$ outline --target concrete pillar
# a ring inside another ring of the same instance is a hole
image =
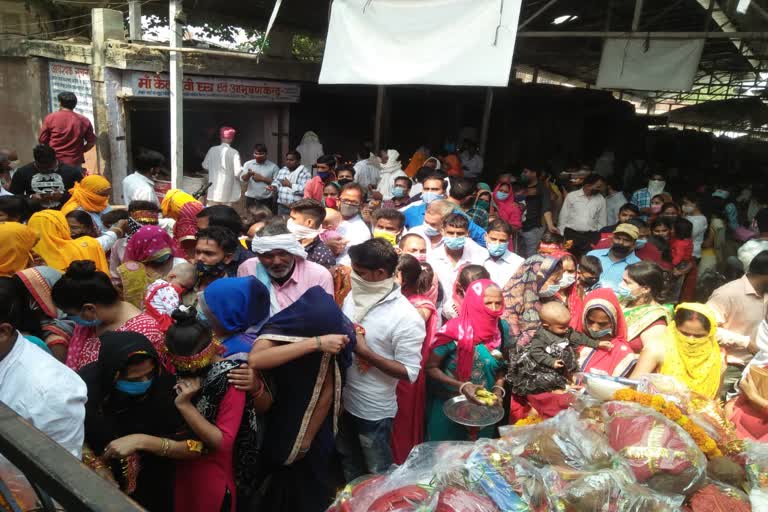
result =
[[[110,126],[108,109],[110,98],[105,80],[105,68],[106,64],[105,53],[107,41],[111,39],[125,41],[122,11],[100,8],[96,8],[91,11],[92,23],[92,56],[91,75],[94,118],[94,128],[97,138],[96,144],[97,158],[96,171],[109,179],[114,185],[116,181],[120,181],[117,176],[113,176],[110,158]],[[113,189],[113,196],[118,197],[118,190]]]
[[[141,10],[142,3],[138,0],[129,0],[129,38],[132,40],[142,40],[142,28],[141,24],[142,8]]]
[[[493,102],[493,88],[487,87],[486,91],[482,122],[479,147],[479,152],[482,158],[485,158],[491,114]]]
[[[375,119],[373,148],[374,152],[385,149],[382,145],[388,141],[385,140],[387,108],[386,87],[380,84],[377,88],[376,110]]]
[[[181,188],[183,177],[183,86],[183,61],[181,52],[170,51],[170,119],[171,153],[170,157],[171,171],[171,182],[173,188]],[[182,0],[170,0],[169,5],[170,37],[169,46],[178,48],[182,47],[183,41]]]

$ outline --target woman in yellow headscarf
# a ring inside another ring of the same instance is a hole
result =
[[[111,210],[109,203],[111,191],[111,184],[105,177],[98,175],[89,175],[84,178],[68,191],[71,195],[70,199],[62,206],[61,211],[65,216],[72,211],[79,209],[83,210],[89,214],[100,231],[104,231],[105,228],[101,220],[101,216]]]
[[[37,237],[38,241],[33,250],[44,260],[45,264],[64,273],[72,261],[81,260],[90,260],[94,262],[98,270],[108,273],[109,268],[104,251],[99,243],[94,237],[85,236],[72,240],[69,226],[63,213],[55,210],[44,210],[31,216],[28,225]]]
[[[664,337],[656,342],[645,345],[631,378],[635,379],[647,373],[658,373],[674,377],[691,390],[711,399],[717,397],[725,367],[722,354],[716,338],[717,323],[714,311],[708,305],[697,303],[681,303],[675,310],[674,321],[669,324]]]
[[[36,241],[35,233],[27,226],[16,222],[0,222],[0,276],[11,276],[20,271],[25,269],[30,265],[31,259],[30,252]]]
[[[179,189],[171,189],[166,194],[161,204],[161,210],[164,217],[178,220],[182,208],[187,204],[191,202],[198,202],[193,196]]]

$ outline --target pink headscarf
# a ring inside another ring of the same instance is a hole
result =
[[[124,261],[134,261],[144,263],[154,262],[166,255],[177,256],[181,256],[181,253],[176,243],[166,231],[158,226],[153,226],[149,225],[141,228],[135,233],[127,243]]]
[[[473,282],[467,287],[461,309],[458,317],[447,322],[438,332],[435,336],[433,347],[444,345],[455,340],[458,345],[456,379],[463,381],[468,380],[471,375],[475,346],[480,343],[484,344],[490,349],[497,349],[501,344],[501,332],[499,328],[499,321],[504,311],[503,307],[497,311],[492,310],[484,305],[484,293],[490,287],[499,287],[494,282],[488,279],[481,279]]]
[[[236,134],[236,130],[233,128],[228,126],[224,126],[220,128],[220,138],[225,139],[232,139],[234,138]]]

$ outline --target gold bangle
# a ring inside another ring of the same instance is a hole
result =
[[[321,351],[322,349],[322,342],[319,336],[315,336],[315,337],[317,344],[317,351]]]
[[[170,446],[170,442],[171,441],[166,438],[162,438],[162,446],[160,456],[162,457],[166,457],[168,453]]]

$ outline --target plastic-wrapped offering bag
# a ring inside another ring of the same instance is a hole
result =
[[[508,445],[511,453],[533,461],[542,465],[568,466],[577,469],[598,469],[610,466],[615,456],[615,452],[609,445],[603,433],[597,430],[595,423],[581,419],[575,410],[569,409],[550,419],[529,427],[500,427],[502,438]]]
[[[757,442],[749,441],[745,443],[746,461],[746,469],[747,477],[750,489],[749,496],[754,512],[768,512],[768,444]]]
[[[646,485],[657,492],[688,495],[699,487],[705,478],[707,461],[703,453],[689,434],[678,425],[654,410],[631,402],[619,402],[613,401],[603,404],[603,412],[609,444],[629,465],[637,481]]]

